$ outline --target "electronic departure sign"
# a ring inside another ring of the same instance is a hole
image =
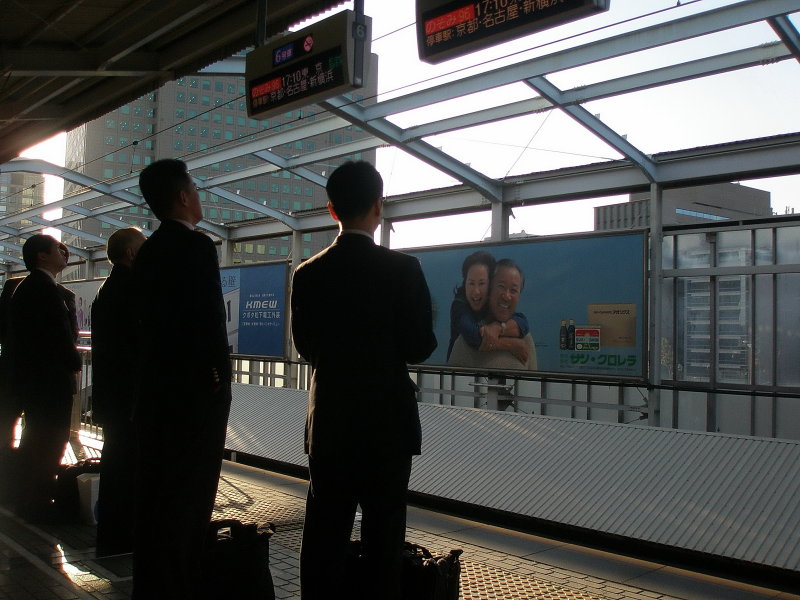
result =
[[[420,60],[434,64],[541,30],[608,10],[610,0],[417,0],[417,36]]]
[[[271,113],[283,112],[298,106],[303,106],[362,87],[366,78],[364,71],[370,62],[363,59],[370,54],[371,19],[363,15],[359,19],[354,11],[343,11],[297,32],[288,34],[248,53],[246,57],[246,80],[248,115],[253,118],[260,118]]]

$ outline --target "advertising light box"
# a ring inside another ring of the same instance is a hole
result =
[[[417,0],[417,40],[420,60],[434,64],[577,19],[608,10],[610,0]]]
[[[419,259],[431,292],[434,312],[434,324],[438,347],[424,364],[480,372],[537,372],[584,376],[644,378],[646,371],[645,335],[646,331],[645,297],[646,253],[644,233],[602,234],[524,240],[499,244],[484,244],[413,251],[408,253]]]
[[[287,265],[284,263],[220,269],[224,304],[227,316],[227,328],[229,347],[232,354],[271,357],[285,357],[287,290]]]

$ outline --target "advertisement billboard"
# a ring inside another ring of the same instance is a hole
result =
[[[646,365],[645,346],[645,237],[643,231],[620,234],[598,234],[552,238],[528,238],[518,241],[409,251],[420,260],[431,292],[434,311],[434,326],[439,346],[425,364],[478,371],[541,372],[571,375],[644,378]]]
[[[227,328],[230,352],[234,354],[271,357],[285,357],[286,316],[287,294],[287,265],[283,263],[220,269],[224,302],[227,315]]]

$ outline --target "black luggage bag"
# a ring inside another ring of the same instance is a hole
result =
[[[244,523],[235,519],[211,521],[208,535],[207,550],[203,566],[203,600],[275,600],[275,593],[269,563],[269,541],[276,528],[271,522],[260,526],[255,523]]]
[[[93,457],[68,465],[60,465],[54,487],[54,504],[57,520],[66,523],[74,523],[80,521],[80,501],[77,478],[80,475],[89,473],[96,474],[100,473],[101,458],[97,457]]]
[[[403,589],[402,596],[404,600],[459,600],[461,566],[460,557],[462,550],[458,549],[450,550],[447,554],[435,556],[426,548],[421,545],[405,542],[403,552]],[[351,540],[348,555],[348,578],[351,583],[353,599],[368,600],[360,585],[365,579],[361,545],[360,540]]]

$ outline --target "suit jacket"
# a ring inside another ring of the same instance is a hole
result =
[[[19,285],[12,296],[10,309],[11,319],[10,333],[12,372],[12,384],[22,398],[51,396],[65,401],[71,398],[76,382],[75,373],[81,369],[81,359],[76,347],[77,333],[74,327],[75,322],[73,293],[58,284],[47,274],[38,269],[31,272]]]
[[[312,366],[312,381],[309,396],[304,449],[313,456],[362,454],[408,455],[421,453],[421,434],[416,398],[416,387],[408,376],[407,364],[423,362],[437,346],[433,331],[430,294],[419,263],[415,258],[378,246],[369,237],[356,233],[344,233],[331,246],[300,266],[293,276],[291,298],[293,339],[298,351]]]
[[[123,263],[113,266],[110,274],[99,290],[91,306],[92,340],[92,411],[95,422],[106,424],[129,420],[132,415],[134,396],[132,382],[138,380],[137,365],[138,318],[139,310],[135,298],[135,288],[132,269]]]
[[[171,392],[176,392],[175,402],[157,407],[161,415],[184,419],[202,410],[202,406],[185,407],[184,400],[193,395],[197,402],[214,395],[221,387],[230,390],[231,368],[217,254],[213,242],[203,233],[191,230],[177,221],[165,220],[140,248],[134,264],[134,278],[137,288],[140,319],[140,366],[145,388],[158,389],[168,400]],[[148,394],[139,394],[144,401]]]

